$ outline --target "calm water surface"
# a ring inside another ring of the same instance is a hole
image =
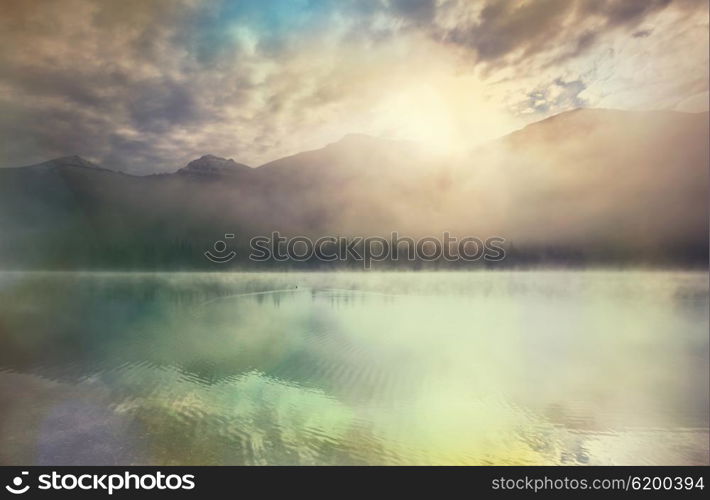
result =
[[[206,274],[0,273],[0,464],[708,464],[708,273],[617,271],[520,271],[455,273]]]

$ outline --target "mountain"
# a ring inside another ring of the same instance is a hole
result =
[[[0,170],[0,266],[43,268],[200,268],[211,265],[201,254],[226,233],[237,233],[237,246],[247,246],[249,237],[279,231],[287,235],[387,236],[393,231],[413,237],[440,236],[444,230],[459,236],[503,236],[509,248],[507,264],[625,263],[671,265],[708,264],[708,113],[646,112],[583,109],[552,116],[454,158],[428,154],[414,144],[353,134],[317,150],[303,152],[255,168],[207,154],[173,173],[140,177],[109,171],[74,155],[31,166]]]
[[[207,154],[201,157],[188,163],[188,165],[176,172],[183,175],[200,175],[204,176],[227,175],[248,175],[252,169],[246,165],[235,162],[233,159],[226,159]]]
[[[680,259],[683,252],[700,252],[694,257],[705,263],[708,238],[708,113],[646,112],[585,109],[563,113],[533,124],[477,149],[469,162],[476,162],[475,174],[465,168],[455,180],[460,192],[475,193],[476,198],[484,201],[487,213],[492,214],[491,226],[527,245],[544,246],[553,243],[600,253],[616,252],[650,258],[670,253]]]
[[[18,167],[20,168],[36,170],[53,170],[67,168],[76,168],[97,169],[104,170],[96,164],[81,157],[76,155],[71,156],[61,157],[37,164],[23,167]]]

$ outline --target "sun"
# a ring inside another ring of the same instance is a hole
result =
[[[505,134],[520,126],[519,119],[506,113],[496,100],[496,96],[484,91],[483,86],[474,79],[459,76],[439,75],[432,75],[425,81],[420,81],[391,89],[375,109],[375,126],[382,135],[417,142],[438,153],[457,153],[464,152],[483,142]]]

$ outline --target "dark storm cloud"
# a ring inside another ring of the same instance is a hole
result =
[[[650,13],[654,11],[665,7],[670,4],[672,0],[585,0],[581,2],[580,14],[585,15],[596,15],[604,18],[608,26],[627,25],[636,23]]]
[[[555,60],[579,56],[591,48],[603,33],[615,29],[630,29],[635,27],[648,16],[667,7],[673,0],[541,0],[523,3],[504,0],[489,0],[480,11],[480,15],[472,21],[460,24],[440,33],[443,39],[450,43],[471,49],[480,61],[493,65],[506,64],[508,56],[515,55],[517,60],[565,47],[564,57],[555,56]],[[697,3],[693,0],[679,2],[692,8]]]
[[[527,53],[538,50],[546,43],[554,29],[575,5],[568,0],[545,0],[521,5],[504,0],[495,0],[487,3],[480,13],[480,18],[475,24],[468,26],[458,26],[449,32],[447,37],[448,41],[474,49],[479,59],[485,61],[494,60],[520,49]]]
[[[132,122],[137,130],[144,132],[150,131],[155,132],[164,132],[173,127],[197,122],[202,118],[193,94],[194,90],[187,85],[160,79],[156,81],[148,81],[134,86],[135,95],[131,96],[127,105]]]

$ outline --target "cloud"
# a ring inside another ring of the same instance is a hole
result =
[[[390,5],[393,15],[409,20],[421,26],[426,26],[434,21],[436,14],[436,0],[391,0]]]
[[[555,78],[555,80],[528,93],[525,99],[518,103],[516,107],[518,112],[524,114],[533,114],[539,117],[557,113],[561,111],[585,107],[587,104],[587,100],[580,95],[588,86],[581,80],[566,81],[561,77]]]
[[[478,60],[495,66],[499,66],[541,54],[559,52],[560,48],[572,46],[573,50],[563,50],[564,57],[555,57],[556,61],[581,55],[590,48],[606,33],[619,29],[632,29],[645,19],[667,7],[672,0],[541,0],[526,2],[512,2],[505,0],[490,0],[483,5],[478,16],[472,18],[464,16],[459,17],[468,20],[443,30],[441,35],[447,42],[471,49]],[[693,10],[699,6],[700,2],[681,2],[683,8]],[[465,4],[458,4],[457,11],[466,10]]]
[[[541,50],[554,41],[550,39],[550,34],[554,33],[554,28],[561,23],[573,7],[573,3],[566,0],[543,0],[521,4],[502,0],[487,2],[477,21],[469,25],[457,26],[446,35],[446,39],[452,43],[473,49],[480,61],[498,61],[505,56],[515,52],[520,52],[524,55]]]
[[[0,28],[0,165],[18,165],[76,153],[110,167],[135,172],[173,171],[198,155],[213,153],[256,165],[280,156],[320,146],[352,131],[375,134],[427,129],[426,115],[418,112],[420,125],[411,127],[412,114],[401,108],[401,95],[410,96],[407,106],[416,106],[417,95],[424,95],[441,128],[461,128],[454,136],[464,138],[471,127],[484,130],[490,122],[514,124],[517,117],[540,116],[583,105],[623,102],[669,107],[707,91],[707,5],[699,1],[625,0],[539,0],[526,2],[443,0],[282,0],[266,3],[258,0],[48,1],[4,0]],[[633,88],[637,95],[629,99],[626,88]]]

